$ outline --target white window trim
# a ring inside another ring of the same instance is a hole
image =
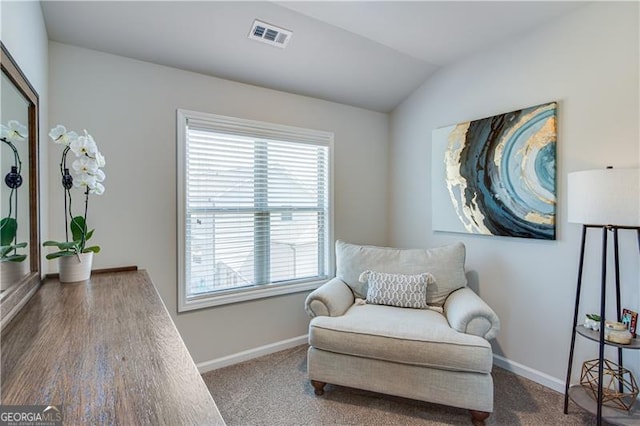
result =
[[[282,135],[290,135],[289,140],[312,143],[318,140],[328,140],[329,152],[329,216],[328,266],[329,278],[335,271],[334,257],[334,184],[333,180],[334,170],[334,133],[321,131],[211,114],[181,109],[177,109],[177,199],[178,297],[178,312],[183,312],[210,307],[314,290],[328,280],[317,280],[317,279],[285,284],[267,284],[259,286],[231,289],[210,294],[188,298],[185,280],[186,258],[185,236],[186,232],[186,139],[187,121],[213,125],[220,131],[228,130],[231,134],[243,134],[240,129],[251,128],[252,136],[256,135],[272,139]]]

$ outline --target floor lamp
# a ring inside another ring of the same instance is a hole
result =
[[[602,322],[600,329],[600,341],[604,342],[604,326],[606,299],[607,259],[607,249],[609,232],[613,237],[614,267],[616,290],[616,321],[620,321],[621,309],[618,234],[618,230],[636,230],[639,250],[640,250],[640,169],[614,169],[610,167],[606,169],[591,170],[569,173],[568,178],[568,222],[582,224],[582,235],[579,264],[572,338],[566,379],[564,413],[568,413],[568,399],[579,306],[587,232],[590,229],[600,229],[602,234],[601,293],[600,317]],[[603,395],[602,382],[604,351],[604,344],[599,344],[598,394],[597,401],[597,423],[601,425]],[[622,365],[622,349],[618,348],[619,365]]]

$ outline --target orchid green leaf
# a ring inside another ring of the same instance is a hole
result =
[[[16,236],[17,232],[17,227],[18,225],[16,219],[9,217],[7,217],[0,220],[0,246],[6,246],[11,245]]]
[[[23,255],[16,254],[8,256],[3,256],[0,260],[1,261],[20,262],[24,261],[27,257],[27,255]]]

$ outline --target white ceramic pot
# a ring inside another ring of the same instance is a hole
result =
[[[0,290],[5,290],[13,284],[19,281],[26,273],[26,262],[17,262],[5,261],[0,263]]]
[[[60,282],[64,283],[84,281],[90,279],[93,256],[93,252],[90,252],[77,255],[59,257],[59,278]]]
[[[586,316],[585,315],[584,327],[595,331],[599,331],[600,329],[600,322],[598,321],[593,320]]]

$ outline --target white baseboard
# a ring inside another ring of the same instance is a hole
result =
[[[201,374],[210,371],[246,361],[266,355],[291,348],[297,346],[305,344],[308,342],[308,334],[303,335],[281,341],[251,349],[234,354],[196,364],[198,369]]]
[[[565,390],[565,383],[558,379],[547,374],[510,360],[498,355],[494,354],[494,365],[520,376],[524,377],[551,389],[564,394]]]

